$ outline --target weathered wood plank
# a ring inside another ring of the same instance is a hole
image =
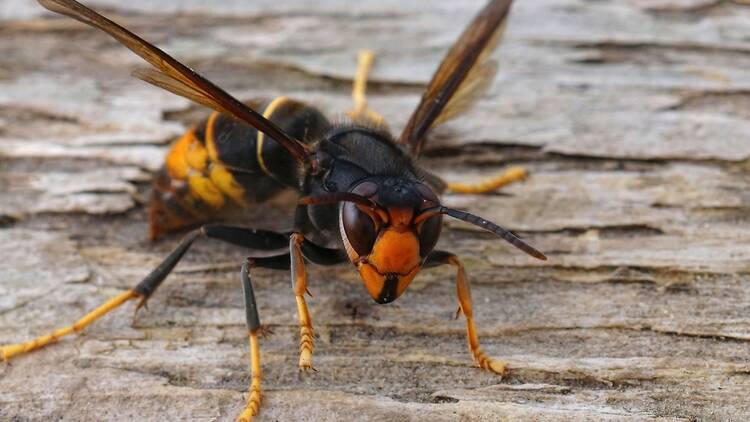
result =
[[[501,68],[497,82],[472,113],[437,130],[422,163],[452,180],[472,180],[520,163],[531,170],[530,179],[493,196],[446,196],[446,202],[490,218],[526,237],[551,257],[547,263],[536,262],[473,227],[450,221],[439,246],[463,256],[473,287],[477,320],[486,353],[508,359],[513,371],[503,380],[472,367],[465,345],[463,322],[451,319],[457,302],[451,269],[425,270],[399,302],[382,307],[369,300],[356,274],[347,267],[311,270],[311,308],[318,335],[314,374],[298,375],[296,313],[287,274],[260,270],[255,279],[262,320],[276,331],[262,342],[266,397],[261,420],[406,420],[547,420],[740,421],[750,419],[750,352],[749,188],[750,46],[747,25],[750,8],[739,1],[631,1],[538,0],[515,3],[506,40],[498,52]],[[156,244],[148,243],[144,202],[149,193],[148,175],[159,167],[168,141],[207,112],[128,77],[142,63],[116,43],[73,22],[49,16],[33,2],[0,1],[0,299],[0,344],[27,339],[72,320],[142,278],[176,242],[177,236]],[[91,1],[241,97],[287,95],[311,101],[338,119],[350,105],[349,89],[358,49],[366,47],[379,52],[370,101],[396,131],[405,123],[437,61],[483,1],[283,1],[161,2],[98,0]],[[132,326],[131,306],[115,313],[78,336],[0,367],[0,419],[98,420],[107,418],[230,420],[240,411],[248,379],[243,310],[236,272],[247,252],[207,241],[195,247]],[[264,228],[286,228],[292,197],[250,210],[246,224]]]

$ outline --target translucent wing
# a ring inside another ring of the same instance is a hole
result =
[[[135,74],[146,81],[249,124],[284,146],[298,161],[302,161],[310,154],[307,146],[287,134],[267,119],[214,84],[156,47],[114,22],[73,0],[38,0],[41,5],[51,11],[68,16],[105,32],[111,36],[152,65],[156,69],[149,71],[139,71]]]
[[[490,85],[497,71],[497,63],[488,59],[491,53],[499,43],[505,26],[504,22],[509,10],[512,0],[493,0],[481,11],[452,47],[441,63],[429,84],[417,108],[410,118],[400,138],[400,142],[407,145],[416,157],[424,146],[425,136],[429,129],[461,114],[469,109]]]
[[[431,127],[436,127],[443,123],[453,119],[469,111],[479,99],[487,92],[493,81],[498,69],[498,65],[496,61],[493,60],[477,65],[473,69],[448,103],[432,124]]]
[[[190,86],[183,83],[154,69],[147,68],[145,69],[138,69],[132,72],[132,75],[148,83],[161,88],[172,93],[183,97],[210,108],[216,108],[215,104],[212,100]],[[217,111],[226,112],[223,109]]]

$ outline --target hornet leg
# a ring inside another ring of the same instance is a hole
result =
[[[480,347],[476,329],[473,318],[472,302],[469,282],[466,278],[464,267],[460,261],[454,254],[442,251],[436,251],[431,254],[426,263],[426,266],[435,266],[445,264],[449,264],[457,267],[457,278],[456,283],[459,306],[459,312],[463,313],[466,318],[467,332],[467,338],[470,351],[476,363],[481,367],[489,371],[502,375],[507,372],[507,364],[502,361],[494,360],[486,356]]]
[[[367,81],[376,55],[371,50],[361,50],[358,56],[358,67],[353,84],[352,95],[355,104],[353,109],[347,113],[353,120],[358,121],[368,122],[378,126],[384,125],[384,119],[381,115],[374,111],[367,105],[366,96]]]
[[[466,194],[481,194],[493,192],[503,187],[512,183],[525,180],[528,174],[524,167],[514,166],[501,173],[484,179],[474,183],[447,183],[447,190],[450,192]]]
[[[298,252],[300,251],[308,259],[312,262],[321,265],[333,265],[346,261],[347,257],[342,251],[322,247],[305,240],[298,234],[292,234],[292,241],[296,246],[299,241],[299,247],[295,247],[296,252],[261,258],[248,258],[242,267],[241,274],[245,303],[246,319],[249,335],[251,379],[246,406],[238,418],[239,422],[250,422],[259,411],[261,402],[261,381],[262,375],[260,361],[259,337],[263,335],[264,330],[260,323],[249,272],[250,267],[259,267],[275,269],[293,269],[293,281],[296,273],[294,269],[299,268],[291,258],[293,254],[297,260],[304,262]],[[309,329],[309,336],[310,354],[312,350],[312,328],[310,324]],[[310,321],[308,313],[306,321]],[[304,287],[301,291],[304,295]],[[304,297],[301,301],[304,305]],[[308,362],[312,358],[308,356]]]
[[[6,361],[17,355],[24,354],[40,348],[55,342],[62,337],[70,334],[79,332],[92,323],[119,306],[128,301],[139,296],[132,290],[120,294],[109,300],[80,319],[72,325],[58,329],[47,335],[41,336],[33,340],[27,342],[7,345],[0,347],[0,361]]]
[[[300,329],[300,347],[299,370],[304,371],[315,368],[312,367],[312,352],[314,348],[314,333],[310,314],[305,299],[304,295],[307,291],[307,276],[301,248],[305,238],[299,233],[293,233],[290,238],[291,275],[293,287],[297,304]]]
[[[348,259],[344,251],[322,247],[307,240],[299,233],[294,233],[290,235],[289,248],[289,255],[291,263],[291,278],[297,304],[300,329],[300,352],[299,367],[302,372],[311,369],[315,370],[312,365],[312,354],[314,347],[314,332],[310,315],[304,294],[309,292],[307,288],[307,277],[305,265],[305,259],[319,265],[329,266],[344,262]]]
[[[261,327],[256,304],[249,272],[249,267],[254,264],[252,259],[248,259],[242,266],[241,275],[245,304],[246,320],[249,338],[251,379],[246,406],[238,418],[239,422],[250,422],[259,411],[261,402],[261,384],[262,374],[260,361],[259,335]]]
[[[136,312],[145,305],[148,299],[166,278],[188,250],[195,240],[204,236],[259,250],[272,250],[283,249],[287,244],[286,236],[280,233],[242,228],[213,225],[207,225],[186,235],[174,250],[149,274],[133,288],[114,297],[84,316],[72,325],[58,329],[47,335],[41,336],[29,342],[0,346],[0,360],[6,361],[17,355],[27,353],[58,341],[61,337],[78,332],[123,304],[133,299],[139,298],[140,302],[137,307]]]

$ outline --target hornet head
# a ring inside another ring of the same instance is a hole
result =
[[[348,191],[303,198],[301,202],[308,205],[338,202],[342,203],[339,213],[339,224],[342,240],[349,258],[358,270],[368,292],[375,301],[382,304],[392,302],[403,293],[422,267],[438,241],[442,225],[442,216],[446,214],[481,227],[498,235],[520,249],[539,259],[547,259],[544,255],[501,227],[471,214],[442,206],[435,192],[427,185],[421,182],[400,177],[386,177],[376,176],[364,179],[353,185]]]

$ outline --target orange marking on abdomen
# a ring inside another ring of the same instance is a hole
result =
[[[191,169],[195,171],[202,172],[206,169],[208,161],[208,154],[206,149],[203,145],[197,138],[193,137],[194,141],[189,146],[186,152],[186,160]]]
[[[187,159],[187,154],[190,147],[194,142],[199,142],[195,136],[194,128],[188,131],[172,145],[167,155],[165,163],[167,171],[170,177],[174,179],[185,179],[189,173],[189,165]]]

